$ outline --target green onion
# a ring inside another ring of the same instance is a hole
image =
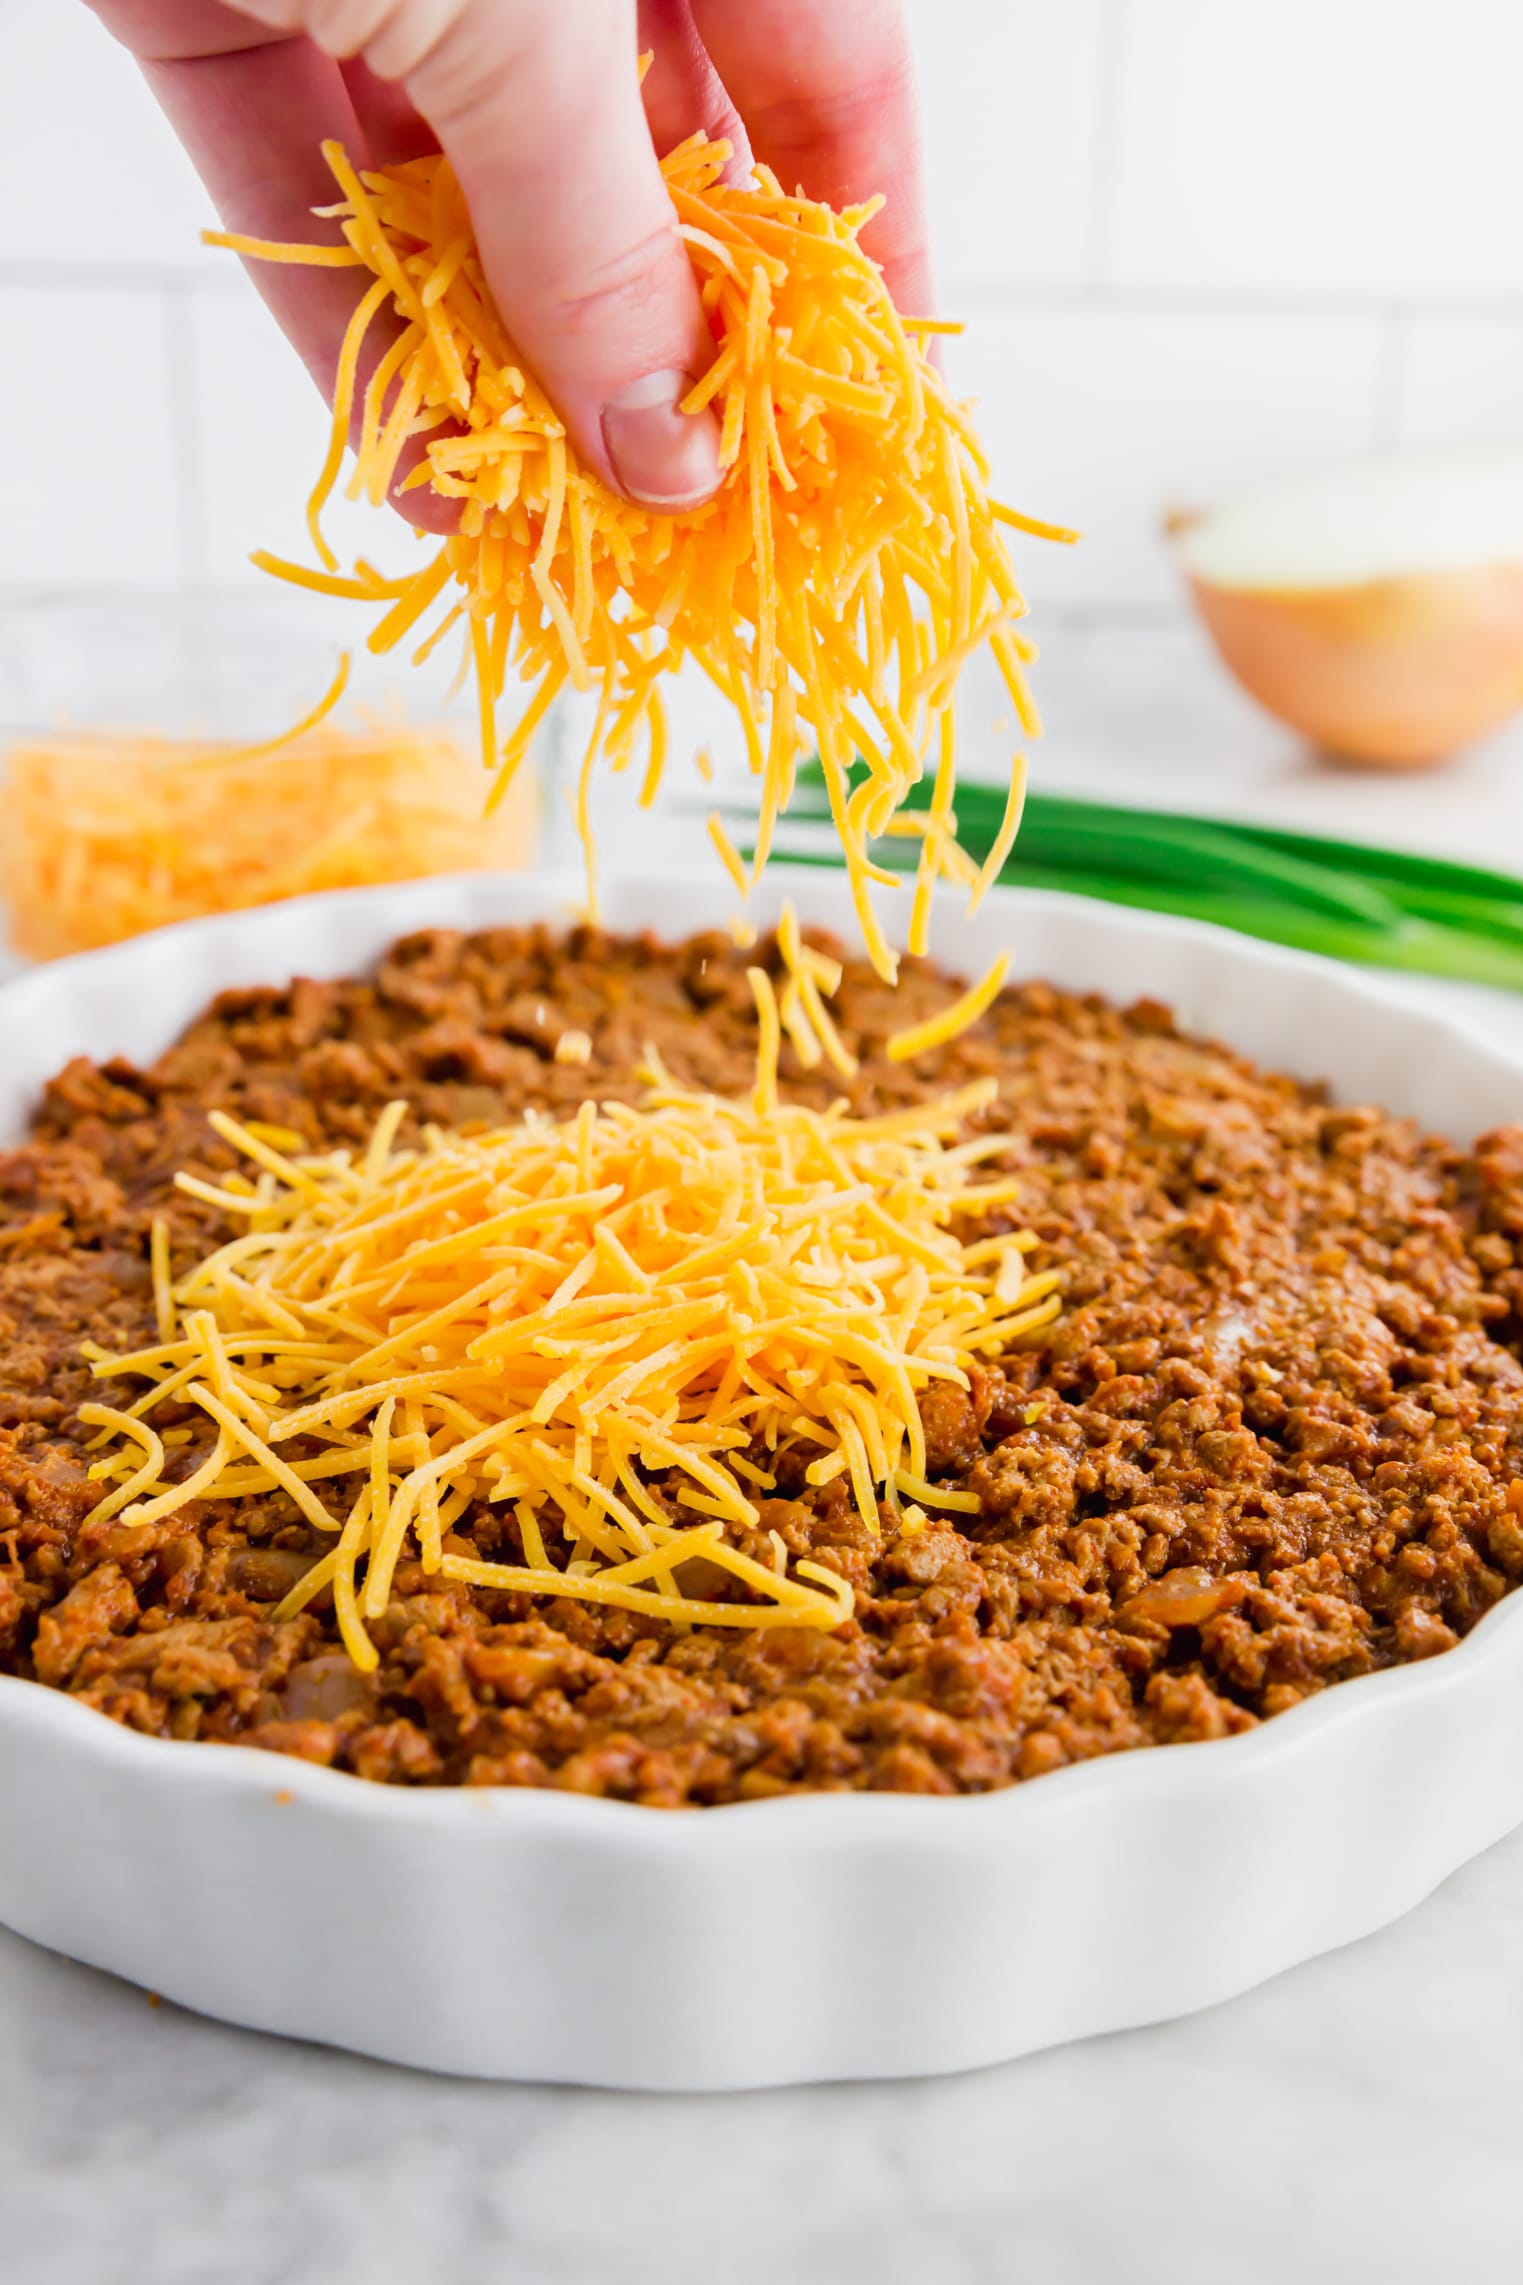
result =
[[[1027,801],[1018,843],[999,875],[1005,884],[1055,888],[1124,905],[1205,920],[1252,936],[1358,963],[1523,990],[1523,880],[1451,861],[1231,821],[1032,793]],[[776,850],[796,862],[840,867],[836,838],[810,829],[829,826],[829,804],[817,760],[804,766]],[[1004,789],[964,781],[956,795],[957,838],[976,863],[987,857],[1004,815]],[[896,872],[912,873],[918,860],[918,842],[894,838],[874,845],[873,860]],[[925,782],[908,797],[910,809],[926,809],[931,791]]]

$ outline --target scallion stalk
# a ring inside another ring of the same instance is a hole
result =
[[[1028,798],[1019,839],[999,878],[1005,884],[1057,888],[1119,904],[1202,919],[1258,938],[1358,963],[1523,990],[1523,882],[1502,873],[1436,858],[1234,821],[1034,793]],[[829,806],[818,762],[804,766],[776,851],[804,864],[840,866],[836,840],[811,829],[829,826]],[[987,857],[1004,814],[1004,790],[964,781],[956,795],[957,839],[977,862]],[[898,837],[875,845],[873,859],[896,873],[914,870],[919,843]],[[924,785],[910,794],[909,808],[925,808],[930,789]]]

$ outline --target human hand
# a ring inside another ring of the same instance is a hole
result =
[[[898,0],[233,0],[88,0],[137,58],[230,229],[276,241],[339,236],[309,212],[334,196],[319,144],[336,137],[362,166],[396,163],[440,147],[450,158],[471,209],[488,283],[515,343],[565,421],[582,460],[626,496],[673,511],[699,504],[717,485],[717,427],[710,412],[683,417],[677,406],[714,348],[656,158],[699,127],[733,141],[739,168],[759,158],[788,185],[842,206],[883,192],[887,204],[862,234],[902,310],[931,307],[911,54]],[[326,395],[356,291],[350,273],[264,265],[256,270],[259,289]],[[397,503],[409,521],[451,527],[450,505],[413,490]],[[637,58],[648,47],[655,59],[641,90]],[[370,357],[386,346],[375,328]]]

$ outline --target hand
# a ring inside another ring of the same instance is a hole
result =
[[[713,416],[683,417],[677,404],[713,350],[656,157],[699,127],[733,141],[742,170],[755,154],[786,184],[841,206],[882,192],[888,202],[863,235],[903,310],[931,307],[911,57],[898,0],[570,0],[89,0],[110,29],[135,53],[230,229],[275,240],[338,236],[309,212],[335,195],[318,145],[337,137],[364,166],[399,162],[437,148],[448,153],[471,208],[488,282],[514,340],[562,416],[583,459],[626,496],[672,511],[698,504],[718,483]],[[259,289],[326,395],[356,290],[347,272],[258,265]],[[450,527],[449,505],[413,491],[399,504],[408,519]],[[655,52],[642,92],[636,60],[643,47]]]

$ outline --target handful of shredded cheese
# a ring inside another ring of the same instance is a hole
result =
[[[376,605],[375,652],[421,634],[417,657],[461,624],[479,695],[483,756],[503,793],[553,698],[567,684],[597,693],[597,717],[582,763],[577,808],[596,913],[590,786],[600,761],[622,772],[643,752],[642,803],[654,801],[667,748],[660,682],[690,656],[735,706],[761,798],[750,876],[715,815],[709,831],[741,886],[759,874],[809,741],[819,749],[868,955],[889,981],[897,964],[869,894],[902,878],[869,858],[869,841],[894,829],[922,839],[907,942],[925,952],[933,881],[944,874],[978,891],[980,876],[955,845],[955,680],[972,652],[990,647],[1028,735],[1039,728],[1022,669],[1032,652],[1015,629],[1024,607],[999,526],[1070,540],[988,498],[986,463],[970,421],[924,352],[935,321],[901,318],[857,234],[879,201],[843,213],[785,190],[764,166],[743,186],[721,179],[730,148],[697,134],[669,154],[662,169],[715,338],[715,357],[684,403],[720,414],[723,482],[713,502],[675,518],[629,505],[580,463],[560,421],[525,369],[488,295],[469,216],[447,160],[433,156],[360,174],[335,142],[323,147],[342,197],[322,213],[339,221],[345,245],[280,245],[214,232],[207,239],[255,258],[369,272],[338,366],[331,446],[308,510],[317,568],[256,554],[255,561],[286,580]],[[427,437],[425,457],[407,480],[460,503],[460,531],[415,575],[387,582],[362,563],[345,575],[323,537],[321,515],[341,468],[358,396],[358,444],[350,495],[384,501],[409,438]],[[361,344],[388,301],[403,327],[359,392]],[[905,796],[929,766],[936,772],[929,809],[903,812]],[[1009,833],[1020,813],[1021,757],[1012,768]],[[517,694],[505,735],[498,715],[511,686]],[[855,792],[847,784],[854,755],[868,772]]]
[[[971,1494],[929,1485],[918,1394],[940,1381],[966,1386],[969,1367],[1057,1314],[1057,1273],[1029,1274],[1030,1233],[975,1234],[1003,1216],[1017,1186],[986,1167],[1007,1138],[955,1139],[996,1093],[993,1080],[912,1109],[864,1121],[776,1101],[776,1024],[751,1105],[689,1093],[655,1069],[644,1106],[586,1103],[568,1123],[538,1116],[477,1136],[427,1130],[416,1147],[394,1147],[405,1105],[389,1106],[363,1154],[287,1155],[268,1136],[214,1113],[213,1124],[257,1169],[215,1185],[182,1173],[179,1185],[247,1226],[170,1288],[166,1224],[156,1224],[153,1262],[161,1341],[129,1356],[89,1349],[97,1375],[151,1383],[130,1408],[81,1407],[114,1448],[94,1469],[112,1484],[94,1514],[146,1525],[196,1500],[285,1492],[331,1545],[277,1610],[286,1617],[331,1585],[341,1636],[358,1666],[378,1663],[368,1625],[386,1612],[398,1561],[414,1548],[424,1571],[487,1588],[615,1605],[657,1619],[747,1627],[840,1625],[852,1612],[850,1584],[763,1531],[757,1500],[773,1491],[785,1453],[815,1486],[843,1475],[867,1528],[880,1531],[880,1500],[974,1508]],[[183,1481],[171,1482],[152,1414],[165,1398],[198,1406],[216,1427],[213,1448]],[[477,1502],[512,1517],[490,1559],[465,1551],[450,1527]]]
[[[18,741],[5,753],[5,831],[0,837],[0,882],[15,950],[40,960],[104,945],[171,922],[315,891],[529,862],[534,846],[536,785],[527,773],[489,824],[481,822],[477,769],[448,734],[378,720],[353,731],[326,725],[253,749],[202,741],[76,733]]]

